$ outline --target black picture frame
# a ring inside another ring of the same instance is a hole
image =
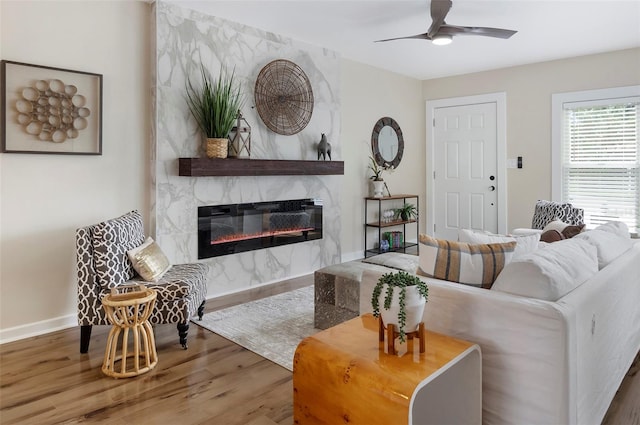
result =
[[[2,89],[0,106],[2,123],[1,138],[1,152],[6,153],[85,155],[102,155],[102,102],[103,76],[100,74],[54,67],[2,60],[0,66]]]

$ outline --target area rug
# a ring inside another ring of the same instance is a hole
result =
[[[292,371],[293,367],[293,357],[298,344],[306,337],[320,331],[313,326],[314,317],[314,289],[312,285],[303,288],[220,310],[205,314],[202,321],[192,322],[226,338]]]

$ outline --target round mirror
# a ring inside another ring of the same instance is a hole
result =
[[[402,132],[397,122],[393,119],[389,117],[383,117],[377,121],[373,129],[371,143],[373,155],[376,162],[381,166],[390,166],[397,168],[402,158],[404,147],[404,142]]]

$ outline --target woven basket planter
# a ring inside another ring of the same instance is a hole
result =
[[[228,138],[207,138],[206,151],[207,157],[212,158],[227,158],[228,152]]]

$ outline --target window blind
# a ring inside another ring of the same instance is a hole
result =
[[[632,233],[639,233],[640,219],[640,143],[638,135],[640,116],[640,97],[608,100],[563,103],[563,156],[562,160],[563,178],[562,184],[563,200],[584,209],[586,226],[591,227],[613,220],[625,222]]]

